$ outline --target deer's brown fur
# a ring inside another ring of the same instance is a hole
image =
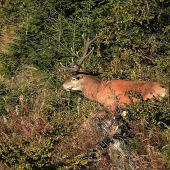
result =
[[[73,76],[69,79],[63,84],[63,88],[67,90],[79,90],[83,92],[83,93],[88,99],[97,101],[110,111],[114,113],[118,105],[129,104],[133,102],[140,100],[134,97],[130,97],[127,93],[130,89],[133,92],[137,91],[137,92],[141,93],[143,100],[150,99],[154,97],[160,100],[162,96],[163,98],[167,92],[166,88],[161,85],[160,83],[148,81],[137,81],[133,82],[133,81],[120,80],[116,80],[104,81],[94,76],[90,75],[83,74],[79,74],[75,76]]]

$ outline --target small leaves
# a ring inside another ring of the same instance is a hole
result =
[[[102,1],[86,0],[78,1],[63,0],[57,1],[52,0],[46,1],[16,0],[12,1],[1,1],[0,26],[0,40],[1,44],[0,51],[0,161],[0,169],[96,169],[149,169],[170,169],[170,137],[169,133],[170,117],[170,108],[168,96],[159,101],[154,102],[150,101],[142,101],[141,97],[140,93],[135,93],[127,92],[129,96],[133,96],[141,99],[139,103],[133,103],[125,108],[128,116],[124,118],[135,135],[130,139],[126,139],[127,147],[122,148],[123,152],[128,155],[122,157],[116,152],[110,144],[106,147],[98,150],[97,163],[93,164],[93,159],[89,156],[90,150],[96,146],[107,134],[102,134],[101,127],[97,126],[100,122],[88,121],[89,114],[92,113],[96,116],[99,110],[103,108],[98,102],[90,101],[83,97],[81,92],[72,92],[66,93],[61,87],[66,77],[61,71],[60,62],[67,66],[72,59],[72,53],[76,56],[75,63],[82,54],[84,45],[81,37],[82,33],[91,40],[96,34],[102,37],[93,43],[94,49],[82,66],[88,73],[92,72],[105,79],[124,79],[134,81],[155,81],[163,84],[170,90],[170,49],[169,42],[170,22],[169,1],[160,0],[158,1],[129,0],[123,1],[118,0]],[[77,100],[81,95],[81,101]],[[123,108],[120,105],[120,112]]]

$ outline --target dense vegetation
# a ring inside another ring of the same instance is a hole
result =
[[[102,148],[97,158],[97,163],[90,157],[87,156],[96,145],[99,142],[106,136],[94,127],[82,131],[82,125],[91,112],[95,113],[102,108],[97,102],[90,101],[83,96],[81,92],[69,92],[63,91],[61,87],[67,75],[61,66],[60,62],[68,66],[73,59],[76,60],[71,51],[71,47],[81,55],[84,47],[83,41],[81,35],[84,34],[91,39],[97,34],[101,36],[92,45],[94,49],[93,53],[83,63],[82,68],[89,73],[97,74],[101,78],[108,79],[123,79],[137,81],[143,80],[160,82],[170,90],[170,0],[82,0],[78,2],[74,0],[39,0],[35,1],[27,0],[2,0],[0,3],[0,34],[0,169],[97,169],[109,169],[110,166],[113,169],[138,169],[142,170],[150,169],[159,170],[170,169],[170,104],[168,96],[161,101],[143,101],[127,106],[128,115],[125,119],[131,128],[134,137],[123,139],[123,150],[128,157],[120,158],[119,153],[115,150],[111,157],[109,147]]]

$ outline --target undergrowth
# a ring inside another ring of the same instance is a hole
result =
[[[150,101],[141,101],[135,104],[131,104],[126,108],[128,115],[125,119],[132,129],[133,134],[133,138],[123,139],[123,147],[124,156],[120,156],[120,152],[113,149],[108,142],[105,147],[96,147],[100,142],[106,139],[107,135],[99,127],[98,119],[89,119],[89,113],[95,113],[103,107],[96,102],[87,100],[78,92],[66,92],[61,89],[64,75],[58,72],[54,75],[41,72],[32,67],[22,66],[16,75],[10,78],[1,77],[0,81],[1,87],[0,91],[1,95],[0,102],[1,115],[0,126],[0,157],[1,161],[0,165],[0,169],[89,169],[114,169],[118,168],[125,169],[170,169],[170,154],[169,145],[170,147],[169,123],[170,105],[167,97],[160,101],[154,103]]]
[[[155,81],[164,85],[169,91],[170,87],[170,62],[169,35],[170,28],[169,23],[170,13],[168,1],[92,1],[41,1],[3,0],[0,4],[0,81],[0,170],[20,169],[46,170],[50,169],[65,170],[118,170],[170,170],[170,103],[169,94],[160,101],[155,99],[143,101],[140,94],[134,94],[127,92],[129,96],[133,95],[142,100],[119,109],[120,113],[126,111],[127,116],[117,122],[108,115],[101,121],[97,112],[103,108],[99,103],[86,99],[81,92],[71,91],[67,92],[62,89],[62,85],[67,77],[61,68],[60,62],[68,66],[74,55],[79,56],[83,55],[84,46],[81,37],[82,33],[91,40],[96,34],[100,36],[92,45],[94,49],[86,59],[81,68],[88,73],[94,73],[104,80],[119,79],[137,81]],[[123,130],[117,129],[117,123]]]

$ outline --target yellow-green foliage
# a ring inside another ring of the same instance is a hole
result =
[[[130,96],[135,96],[142,100],[126,106],[127,115],[124,119],[130,127],[131,138],[124,139],[124,135],[118,138],[123,142],[122,153],[113,150],[114,146],[109,144],[106,148],[99,147],[95,162],[90,150],[95,148],[97,144],[108,137],[107,132],[102,129],[99,125],[101,119],[89,119],[90,115],[98,115],[97,112],[103,108],[99,103],[86,99],[81,92],[77,92],[73,91],[67,92],[62,89],[62,85],[66,78],[66,75],[61,68],[59,64],[61,62],[67,66],[72,59],[71,46],[74,51],[78,50],[80,57],[83,53],[84,45],[81,36],[83,32],[92,39],[97,33],[101,37],[94,42],[94,51],[83,63],[82,68],[87,72],[97,73],[101,79],[122,79],[136,81],[155,81],[161,83],[170,89],[170,67],[169,32],[170,28],[169,23],[169,2],[161,0],[159,1],[141,1],[135,0],[122,1],[118,0],[104,1],[97,1],[91,0],[87,1],[75,2],[68,0],[52,1],[33,1],[12,0],[0,2],[1,9],[0,20],[0,130],[0,169],[42,169],[46,170],[51,169],[68,170],[77,169],[114,169],[165,170],[170,169],[170,107],[169,94],[160,101],[152,100],[143,101],[140,93],[126,92]],[[112,135],[108,136],[112,139]],[[124,152],[126,156],[122,156]]]
[[[98,159],[98,165],[94,165],[91,157],[87,157],[90,153],[90,149],[95,148],[97,143],[104,139],[105,135],[95,126],[98,122],[95,122],[86,129],[83,128],[83,122],[86,121],[90,113],[94,113],[103,108],[98,103],[85,99],[81,92],[65,92],[61,87],[64,81],[65,75],[57,69],[55,74],[51,74],[38,70],[34,67],[28,65],[24,65],[16,71],[15,76],[7,77],[1,76],[0,83],[1,87],[0,91],[1,95],[0,102],[1,115],[0,136],[0,150],[1,166],[13,169],[80,169],[88,166],[92,169],[101,168],[106,169],[107,166],[113,164],[118,167],[120,163],[116,151],[110,159],[108,153],[110,152],[108,148],[102,150]],[[170,168],[169,133],[170,104],[167,96],[160,101],[153,102],[152,100],[144,101],[140,101],[125,107],[128,112],[126,120],[132,128],[135,135],[133,139],[126,139],[127,146],[126,150],[131,153],[132,157],[128,158],[140,169],[145,169],[149,166],[153,169],[160,169],[162,164],[162,169]],[[166,85],[170,82],[166,76],[170,73],[168,71],[164,74],[160,71],[155,75],[156,70],[150,66],[146,66],[146,71],[139,65],[132,69],[123,69],[123,65],[128,67],[128,62],[120,60],[119,66],[112,62],[107,72],[102,72],[101,76],[112,80],[115,76],[122,78],[126,77],[129,80],[143,80],[145,78],[162,82]],[[142,99],[139,93],[134,94],[129,91],[128,94]],[[129,163],[125,161],[125,165],[127,169],[131,168]],[[103,153],[108,159],[103,158]],[[105,161],[99,161],[100,159]],[[58,64],[56,67],[59,68]]]
[[[87,166],[96,169],[91,158],[86,156],[90,154],[90,149],[95,148],[97,143],[101,141],[105,137],[97,127],[95,122],[84,129],[83,123],[91,112],[95,113],[102,108],[98,103],[85,99],[81,92],[67,92],[62,90],[61,86],[64,81],[63,79],[64,75],[58,72],[54,75],[41,72],[32,67],[24,66],[17,71],[17,75],[10,78],[1,77],[1,92],[2,96],[1,101],[1,113],[2,111],[0,131],[1,136],[0,141],[0,154],[2,167],[6,166],[12,169],[80,169]],[[130,158],[136,166],[145,169],[150,165],[151,169],[158,169],[161,167],[160,162],[164,162],[162,166],[165,169],[170,167],[169,157],[169,128],[169,110],[170,106],[167,97],[154,103],[151,101],[141,101],[135,104],[132,104],[126,107],[128,114],[126,120],[133,129],[135,136],[133,139],[127,139],[128,152],[132,152],[133,158]],[[100,162],[95,166],[106,168],[108,164],[113,164],[118,167],[120,162],[116,155],[104,163]],[[104,159],[102,153],[109,154],[109,150],[102,149],[100,159]],[[130,168],[129,163],[125,163],[126,169]],[[128,92],[129,95],[136,95],[141,98],[140,94],[132,94]],[[111,74],[108,71],[108,76]]]

